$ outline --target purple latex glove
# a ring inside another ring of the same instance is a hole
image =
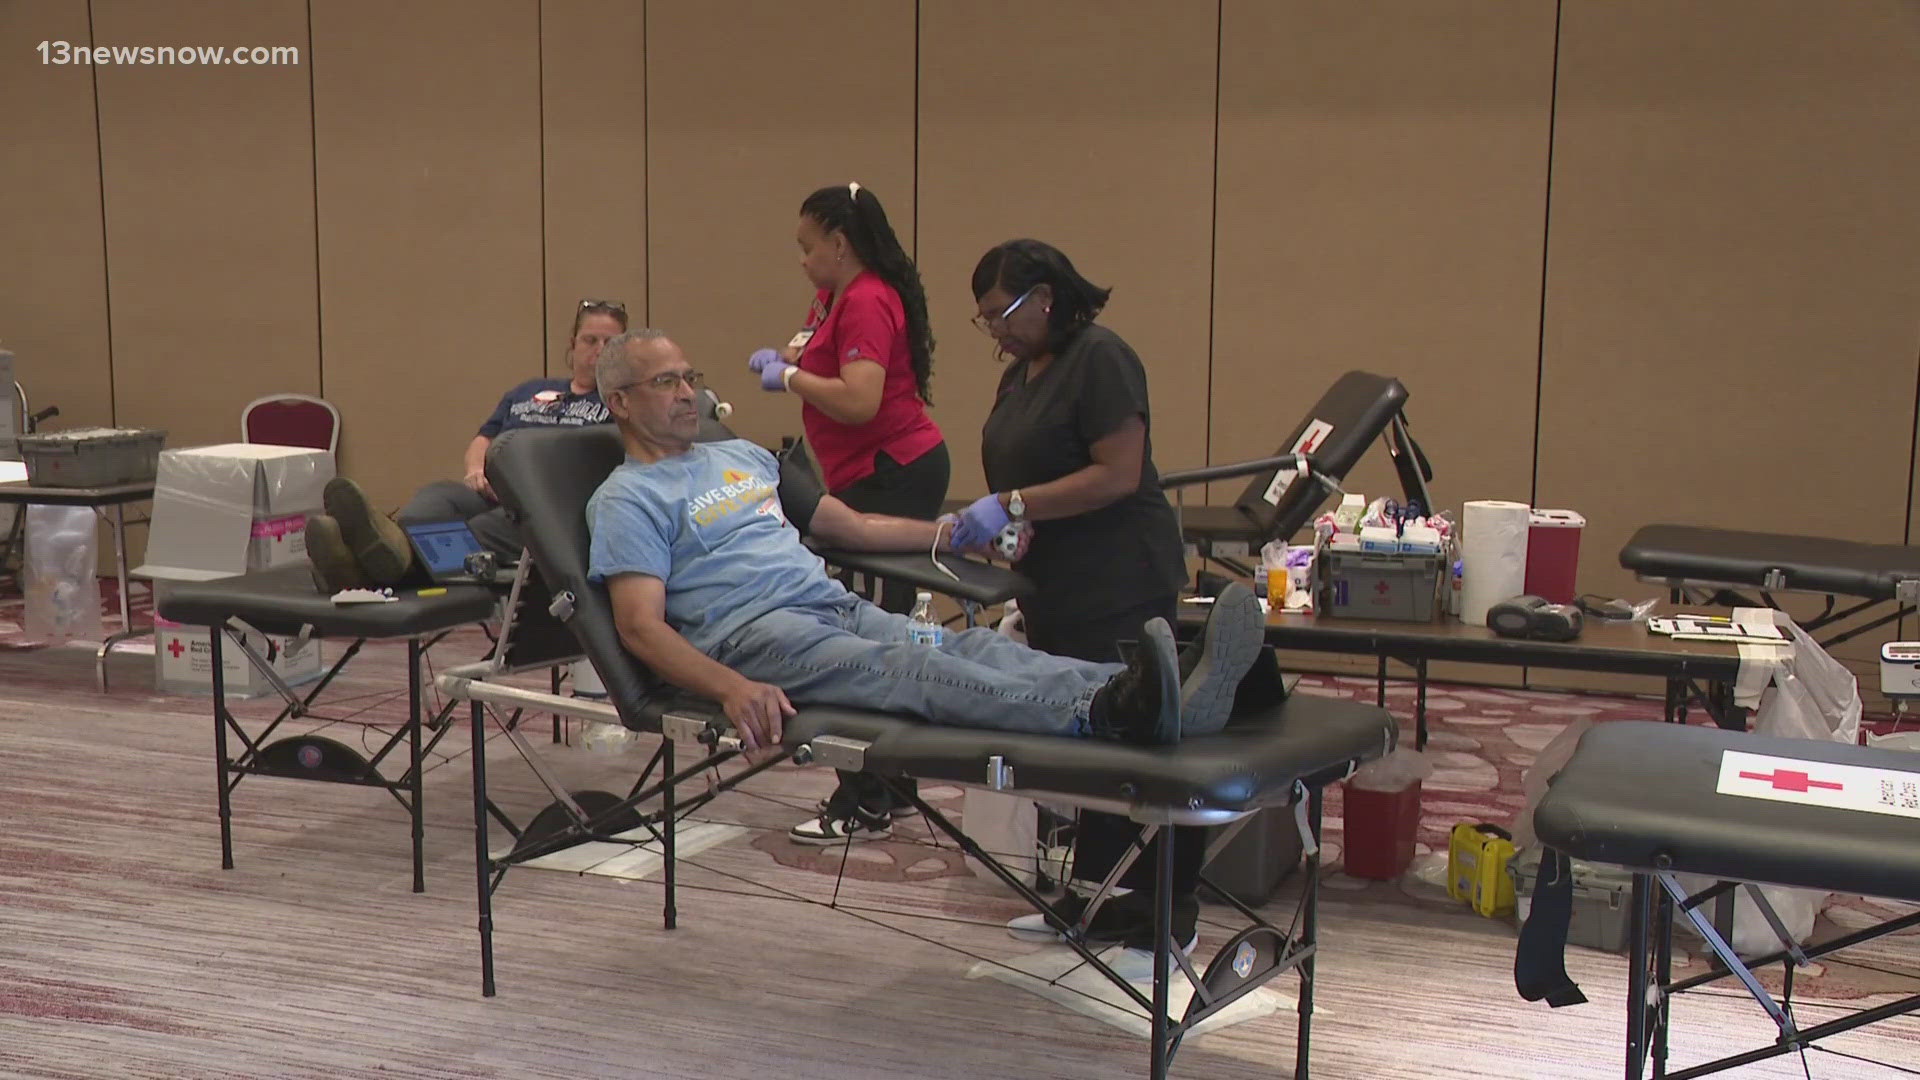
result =
[[[976,500],[963,511],[955,528],[952,542],[955,549],[966,550],[980,548],[992,542],[1011,521],[997,494],[989,494]]]
[[[776,356],[759,369],[761,386],[764,391],[780,392],[786,390],[785,374],[795,367]]]
[[[750,357],[747,365],[750,371],[759,375],[768,364],[781,361],[779,352],[771,348],[761,348],[753,353]]]

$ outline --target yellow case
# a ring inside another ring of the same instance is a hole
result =
[[[1510,835],[1498,826],[1473,823],[1459,823],[1450,833],[1447,889],[1450,897],[1466,902],[1479,914],[1489,917],[1503,915],[1514,911],[1516,904],[1513,884],[1507,868],[1515,852]]]

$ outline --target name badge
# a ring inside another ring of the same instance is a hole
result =
[[[795,334],[788,343],[788,348],[803,349],[814,335],[815,329],[803,329]]]

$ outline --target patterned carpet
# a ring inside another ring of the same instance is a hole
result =
[[[509,875],[498,895],[500,999],[477,994],[467,733],[462,725],[435,753],[427,778],[427,895],[409,894],[405,818],[384,794],[254,778],[235,791],[236,870],[219,871],[205,699],[152,695],[150,655],[115,654],[113,694],[92,692],[88,648],[26,648],[0,615],[0,1077],[210,1077],[1045,1076],[1106,1077],[1144,1072],[1143,1046],[1109,1027],[966,973],[978,958],[1008,961],[1033,953],[997,929],[1020,905],[911,820],[891,840],[846,850],[793,848],[780,835],[832,781],[822,770],[780,767],[713,806],[709,816],[750,830],[683,865],[680,930],[659,931],[659,886],[525,871]],[[1624,961],[1575,948],[1568,963],[1593,1003],[1557,1012],[1519,1002],[1511,987],[1512,929],[1448,902],[1432,870],[1454,821],[1510,819],[1531,757],[1573,719],[1650,718],[1658,705],[1630,700],[1443,686],[1429,698],[1436,772],[1424,786],[1421,862],[1400,882],[1362,882],[1340,872],[1341,794],[1329,792],[1316,1076],[1390,1080],[1435,1076],[1581,1077],[1619,1073]],[[1920,936],[1903,935],[1795,978],[1804,1020],[1920,991]],[[1190,1040],[1174,1074],[1223,1078],[1286,1075],[1293,1056],[1292,1016],[1282,1013]],[[334,688],[330,736],[371,748],[404,708],[401,650],[372,645]],[[1677,1065],[1767,1040],[1765,1018],[1724,988],[1683,1000],[1676,1019]],[[623,787],[648,746],[609,753],[557,746],[552,757],[570,787]],[[1833,1049],[1920,1069],[1920,1020],[1907,1018],[1835,1039]],[[509,747],[495,739],[487,754],[496,799],[523,817],[546,799]],[[1824,1054],[1752,1065],[1738,1077],[1893,1077],[1905,1073]],[[1831,907],[1818,929],[1826,936],[1899,909],[1853,898]],[[1371,698],[1371,680],[1312,676],[1304,692]],[[1227,938],[1230,912],[1209,906],[1203,917],[1202,958]],[[443,644],[441,663],[465,662],[484,646],[476,632]],[[1411,686],[1389,684],[1389,702],[1410,730]],[[276,703],[256,700],[236,709],[256,730]],[[1267,912],[1283,926],[1293,910],[1290,889]],[[963,794],[946,787],[928,794],[956,810]]]

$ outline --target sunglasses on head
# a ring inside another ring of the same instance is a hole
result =
[[[599,299],[582,299],[579,303],[579,308],[588,311],[618,312],[622,315],[626,314],[626,307],[623,301]]]

